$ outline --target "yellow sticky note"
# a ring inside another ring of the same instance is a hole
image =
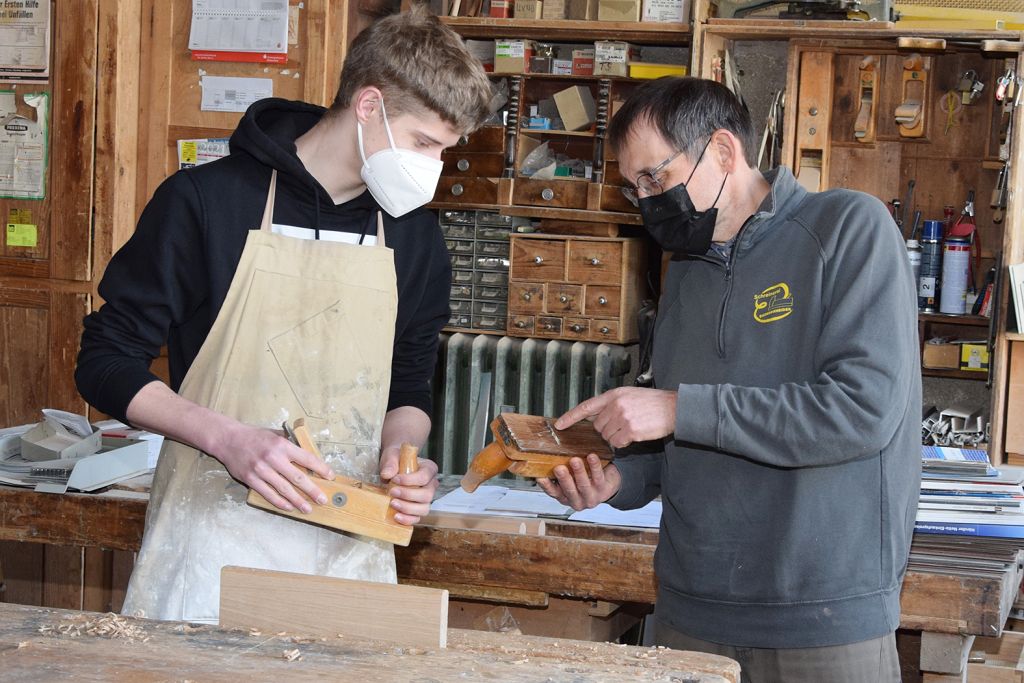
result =
[[[197,160],[197,147],[195,141],[181,141],[180,159],[180,163],[190,164],[195,165]]]
[[[24,247],[33,248],[37,246],[37,226],[33,224],[8,223],[6,230],[6,242],[8,246],[15,247]]]

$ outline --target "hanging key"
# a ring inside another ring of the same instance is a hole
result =
[[[972,69],[964,72],[960,79],[957,90],[961,93],[961,104],[968,105],[974,101],[984,88],[984,84],[978,78],[977,72]]]

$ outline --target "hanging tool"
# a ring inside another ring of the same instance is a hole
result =
[[[921,210],[917,210],[914,214],[913,220],[913,224],[911,232],[909,239],[916,240],[919,233],[919,229],[921,224],[922,214]]]
[[[965,105],[969,105],[974,103],[984,88],[984,83],[979,79],[976,70],[970,69],[962,73],[957,89],[960,93],[961,104]]]
[[[859,142],[866,143],[875,142],[875,116],[876,82],[876,65],[879,59],[871,54],[862,59],[859,69],[859,109],[854,125],[854,137]]]
[[[901,103],[896,109],[894,113],[900,136],[905,137],[915,138],[924,136],[928,91],[928,72],[930,68],[931,57],[924,57],[918,53],[913,53],[904,59],[902,72]]]
[[[892,216],[897,228],[902,236],[902,230],[903,220],[901,212],[901,208],[902,204],[899,198],[895,198],[890,201],[890,204]]]
[[[916,179],[909,179],[906,194],[902,205],[902,209],[900,225],[902,234],[902,227],[906,222],[906,218],[912,209],[913,196],[916,183]]]
[[[310,476],[327,497],[327,504],[321,505],[313,504],[313,512],[287,511],[279,509],[254,490],[250,490],[247,499],[249,505],[295,519],[390,542],[397,545],[408,546],[414,528],[394,520],[395,510],[390,505],[392,498],[385,488],[339,475],[333,480],[326,480],[310,472]],[[300,447],[318,457],[322,457],[310,435],[303,419],[299,417],[292,425],[284,424],[285,433]],[[418,448],[404,442],[400,448],[399,473],[410,473],[418,470]]]
[[[973,262],[970,267],[969,280],[971,291],[976,291],[975,278],[980,268],[981,250],[980,237],[977,230],[974,207],[975,191],[970,189],[967,199],[959,217],[945,237],[966,237],[970,239],[973,256]]]
[[[998,224],[1003,221],[1007,200],[1008,191],[1007,188],[1007,165],[1004,163],[999,172],[996,185],[992,192],[990,205],[994,210],[992,216],[992,222]]]

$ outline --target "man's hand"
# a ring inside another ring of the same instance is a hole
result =
[[[587,455],[586,464],[579,458],[571,458],[568,467],[561,465],[554,468],[555,480],[547,479],[537,479],[538,485],[549,495],[565,505],[569,505],[576,511],[592,508],[612,497],[620,489],[621,477],[615,465],[611,463],[602,469],[600,458],[594,454]]]
[[[613,448],[623,448],[634,442],[660,439],[674,433],[677,393],[672,391],[633,387],[620,387],[585,401],[558,418],[554,426],[558,429],[564,429],[586,418],[593,417],[593,426]]]
[[[222,444],[218,446],[217,451],[208,453],[223,464],[232,477],[256,491],[278,508],[287,511],[298,509],[305,513],[313,511],[310,502],[300,492],[319,504],[326,504],[327,498],[302,467],[326,479],[334,479],[334,473],[326,463],[315,455],[304,450],[272,431],[239,423],[235,428],[228,431]]]
[[[398,474],[400,446],[390,446],[383,449],[380,461],[380,475],[382,480],[390,484],[389,493],[392,497],[391,505],[396,511],[395,520],[402,524],[413,525],[429,512],[430,505],[439,483],[437,477],[438,468],[436,463],[428,459],[418,458],[418,471],[408,474]]]

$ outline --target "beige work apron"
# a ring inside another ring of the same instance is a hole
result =
[[[247,424],[279,430],[284,421],[304,417],[328,462],[337,473],[373,482],[378,475],[381,428],[387,407],[397,299],[393,252],[384,246],[383,233],[374,247],[287,237],[271,233],[277,172],[273,173],[261,229],[250,231],[228,293],[216,321],[181,386],[180,396]],[[142,546],[130,581],[123,612],[159,619],[216,622],[219,612],[220,570],[225,564],[393,583],[396,579],[392,544],[310,525],[245,505],[248,488],[234,480],[218,460],[181,443],[166,442],[155,475]]]

